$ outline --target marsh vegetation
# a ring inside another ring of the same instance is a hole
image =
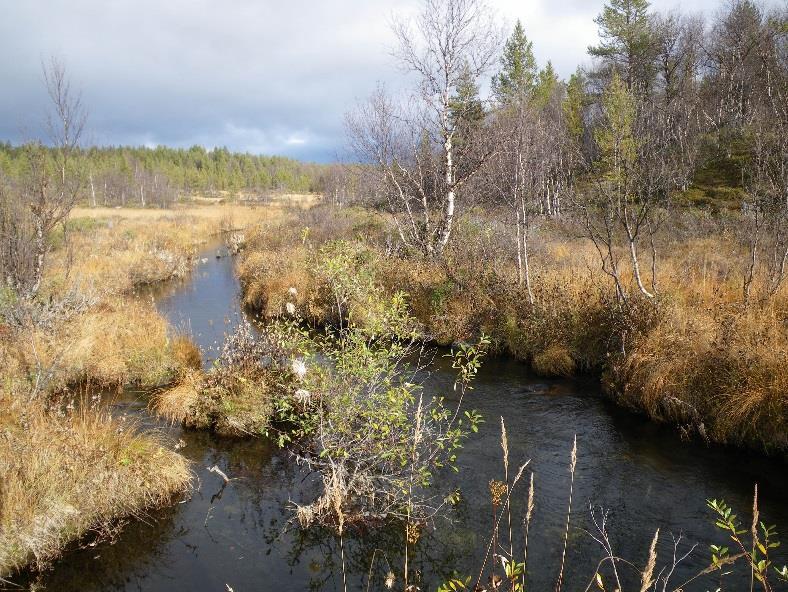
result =
[[[178,534],[160,533],[162,549],[201,525],[210,540],[185,544],[232,550],[237,574],[250,587],[260,575],[235,556],[238,537],[245,557],[254,541],[316,563],[313,576],[293,578],[292,587],[465,590],[592,589],[608,590],[779,589],[788,582],[778,535],[786,528],[784,462],[788,447],[788,66],[785,10],[767,11],[746,0],[730,3],[711,21],[652,12],[645,0],[610,0],[598,18],[601,43],[589,49],[595,65],[562,82],[549,63],[539,70],[522,24],[503,36],[492,12],[481,0],[426,0],[414,22],[394,19],[395,58],[418,86],[403,98],[380,88],[346,117],[346,130],[356,164],[325,166],[211,150],[85,148],[86,110],[59,61],[45,65],[44,80],[52,105],[47,141],[0,148],[0,577],[65,587],[55,574],[71,572],[60,556],[75,547],[104,549],[93,558],[75,553],[77,570],[124,540],[124,524],[144,542],[137,519],[179,524]],[[666,484],[677,498],[697,497],[688,516],[666,517],[676,501],[650,493]],[[140,569],[151,550],[138,543],[119,571]],[[222,536],[234,542],[222,548],[208,527],[219,507]],[[206,503],[201,486],[206,479],[221,479],[220,488]],[[631,474],[648,482],[647,500],[633,488]],[[193,302],[176,296],[202,285]],[[489,76],[491,95],[483,98],[478,90]],[[175,311],[163,306],[174,292]]]

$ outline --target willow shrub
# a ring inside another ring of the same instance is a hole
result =
[[[409,524],[416,524],[432,515],[443,505],[445,496],[431,488],[435,472],[448,467],[456,468],[457,454],[463,440],[476,429],[482,418],[474,411],[461,409],[463,396],[481,365],[486,339],[475,346],[465,345],[451,355],[459,376],[455,387],[461,394],[459,401],[450,403],[443,397],[424,393],[416,378],[422,353],[415,345],[418,336],[408,312],[405,295],[398,293],[387,299],[386,310],[373,325],[357,325],[352,322],[318,335],[311,334],[299,328],[298,318],[278,322],[269,329],[283,336],[293,354],[290,364],[295,382],[290,390],[275,401],[275,429],[281,445],[290,445],[301,461],[322,477],[323,491],[312,503],[299,508],[298,516],[304,526],[316,522],[336,526],[341,533],[347,523],[359,520],[403,519]]]

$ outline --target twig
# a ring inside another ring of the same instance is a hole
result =
[[[232,480],[220,469],[219,469],[217,465],[215,465],[207,469],[210,472],[212,472],[217,474],[223,479],[225,483],[228,483]]]

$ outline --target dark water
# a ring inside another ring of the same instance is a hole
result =
[[[193,272],[186,280],[170,283],[158,288],[152,293],[159,311],[177,331],[190,334],[202,349],[205,366],[209,365],[215,360],[224,340],[225,335],[237,325],[243,314],[240,307],[240,284],[234,271],[233,260],[223,245],[217,244],[205,249],[198,261],[197,266]]]
[[[708,565],[708,543],[725,543],[704,503],[707,498],[723,498],[748,520],[754,482],[759,484],[761,517],[782,532],[788,531],[788,481],[785,462],[681,441],[672,431],[615,408],[601,397],[594,382],[536,379],[521,364],[506,360],[487,361],[466,404],[481,411],[487,421],[462,450],[459,475],[441,475],[436,485],[447,492],[459,485],[463,501],[421,539],[411,557],[411,567],[422,572],[421,590],[433,590],[453,570],[476,576],[491,529],[488,480],[502,477],[499,418],[506,418],[512,466],[530,459],[535,476],[536,504],[529,545],[529,590],[552,590],[559,567],[569,484],[568,466],[573,437],[578,436],[578,457],[564,590],[584,590],[603,552],[583,529],[591,529],[589,505],[609,508],[608,529],[616,553],[643,567],[655,528],[661,529],[657,572],[674,551],[671,536],[682,536],[682,553],[699,544],[677,571],[672,587]],[[198,488],[188,501],[127,526],[114,542],[73,552],[42,579],[49,590],[78,591],[188,591],[315,590],[342,590],[338,540],[318,528],[304,532],[292,523],[291,501],[311,501],[318,492],[314,480],[293,463],[288,454],[263,441],[228,440],[159,425],[145,413],[146,395],[127,392],[115,403],[119,412],[133,413],[186,443],[183,453],[193,462]],[[211,360],[216,345],[239,318],[238,287],[230,258],[215,259],[211,250],[207,261],[200,264],[190,281],[169,288],[158,296],[159,308],[174,325],[192,332]],[[345,543],[349,590],[366,590],[368,573],[372,573],[371,589],[380,589],[389,565],[399,575],[402,564],[402,533],[390,528],[351,533]],[[453,376],[439,355],[431,375],[424,380],[428,391],[452,396]],[[513,496],[514,535],[519,544],[527,486],[524,482]],[[718,579],[694,581],[686,590],[714,590]],[[730,575],[726,589],[749,590],[749,582]],[[222,488],[222,479],[206,469],[216,465],[234,480]],[[774,557],[782,563],[787,561],[785,552]]]

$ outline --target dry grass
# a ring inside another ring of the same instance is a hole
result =
[[[127,384],[154,385],[169,379],[177,368],[178,361],[173,355],[166,322],[155,310],[152,305],[131,301],[105,304],[99,311],[91,312],[74,322],[74,330],[71,334],[77,336],[75,344],[66,352],[63,362],[70,375],[106,386]]]
[[[67,241],[59,237],[59,247],[53,252],[45,290],[51,294],[58,294],[70,288],[92,289],[100,294],[120,295],[130,293],[140,287],[184,276],[188,274],[200,249],[211,240],[216,240],[224,233],[243,230],[251,225],[283,217],[287,209],[279,206],[255,207],[235,205],[210,205],[167,210],[120,208],[76,208],[71,212]]]
[[[93,387],[121,386],[132,383],[147,387],[199,375],[200,351],[184,336],[171,336],[166,321],[158,314],[150,297],[133,295],[139,287],[188,274],[198,250],[208,239],[227,231],[241,232],[249,224],[282,216],[283,208],[252,208],[240,206],[210,206],[168,210],[75,209],[68,223],[66,241],[62,233],[52,237],[55,247],[49,258],[41,306],[47,320],[0,326],[0,510],[0,578],[22,569],[43,567],[67,548],[90,534],[109,535],[124,520],[166,504],[188,488],[191,477],[185,458],[167,448],[157,433],[139,433],[134,426],[91,407],[63,415],[52,396],[78,384]],[[247,416],[256,412],[250,401]]]
[[[778,313],[773,304],[756,310],[734,310],[723,307],[701,310],[672,306],[654,328],[636,339],[627,355],[611,366],[610,375],[616,391],[624,402],[643,409],[654,418],[687,425],[715,441],[756,444],[767,448],[788,449],[788,330],[783,313]]]
[[[174,424],[183,424],[195,427],[210,427],[206,425],[202,426],[196,426],[196,411],[205,377],[201,371],[186,371],[174,386],[155,393],[151,399],[150,408],[157,415]]]
[[[219,435],[237,437],[264,435],[268,429],[273,410],[273,391],[278,387],[270,373],[263,371],[249,372],[237,368],[215,369],[207,374],[200,371],[187,371],[175,385],[153,395],[150,406],[151,411],[173,423],[179,423],[189,428],[210,430]]]
[[[225,207],[237,206],[243,203],[255,204],[259,194],[240,191],[225,191],[213,191],[211,197],[196,193],[187,197],[185,202],[191,204],[215,205],[229,204]],[[313,206],[321,200],[321,195],[314,193],[275,193],[268,196],[265,200],[265,205],[260,207],[299,207],[304,208]],[[176,207],[189,207],[184,204],[176,204]]]
[[[295,246],[288,250],[286,257],[275,251],[251,251],[248,257],[244,257],[238,265],[238,270],[243,286],[243,304],[249,306],[268,318],[283,314],[287,302],[292,301],[303,309],[311,304],[314,285],[313,277],[310,273],[309,251],[302,246]],[[296,298],[289,298],[289,288],[296,288]]]
[[[71,218],[89,217],[95,218],[156,221],[171,218],[187,217],[199,220],[205,220],[210,224],[229,218],[236,220],[240,227],[277,217],[291,208],[308,207],[314,204],[316,197],[311,195],[288,194],[280,197],[273,204],[260,206],[236,204],[208,203],[208,205],[183,205],[177,204],[171,208],[165,209],[148,208],[144,209],[139,208],[77,207],[72,210]]]
[[[661,257],[658,280],[659,297],[655,303],[633,296],[629,310],[618,307],[610,280],[602,273],[594,247],[572,226],[546,223],[532,236],[530,264],[535,302],[530,304],[524,287],[517,284],[508,231],[483,214],[460,222],[443,263],[383,251],[383,245],[392,243],[393,230],[385,225],[371,226],[369,213],[345,208],[339,213],[323,207],[284,221],[274,235],[262,228],[248,232],[253,237],[239,267],[246,303],[271,316],[281,313],[289,285],[298,288],[299,305],[314,322],[331,322],[332,302],[320,279],[327,260],[321,258],[321,244],[330,239],[359,240],[358,227],[367,229],[357,250],[366,252],[354,269],[371,277],[388,292],[407,291],[412,312],[424,325],[428,337],[445,344],[471,340],[483,330],[500,349],[529,362],[538,374],[566,376],[582,370],[604,373],[604,383],[621,402],[647,413],[653,418],[686,426],[715,441],[788,450],[788,287],[769,300],[761,300],[763,280],[756,278],[750,307],[741,305],[745,250],[724,227],[731,221],[694,220],[691,215],[680,219],[658,246]],[[622,271],[632,295],[638,293],[622,253]],[[309,226],[309,238],[304,242],[302,231]]]
[[[190,370],[199,370],[202,366],[202,354],[200,349],[188,335],[178,335],[172,339],[170,346],[173,358],[179,367],[185,371]]]
[[[105,302],[54,327],[23,329],[3,346],[9,363],[1,372],[6,377],[31,377],[41,373],[49,373],[48,391],[59,391],[77,384],[89,384],[96,387],[118,387],[129,384],[148,386],[157,385],[172,379],[182,367],[194,364],[194,354],[184,342],[184,337],[170,338],[166,321],[160,316],[150,302],[131,299],[114,299]]]
[[[570,351],[563,344],[553,343],[548,346],[545,350],[534,355],[532,361],[532,367],[537,374],[544,376],[570,376],[574,374],[575,370],[575,363]]]
[[[112,419],[106,414],[93,411],[77,412],[62,416],[44,412],[36,407],[17,408],[18,404],[7,399],[3,401],[4,410],[2,435],[0,439],[0,470],[2,477],[0,492],[0,577],[8,577],[23,567],[41,568],[60,555],[66,546],[89,535],[102,536],[111,534],[120,521],[170,503],[172,499],[186,491],[191,480],[191,473],[184,458],[168,449],[157,435],[139,434],[129,422]]]

